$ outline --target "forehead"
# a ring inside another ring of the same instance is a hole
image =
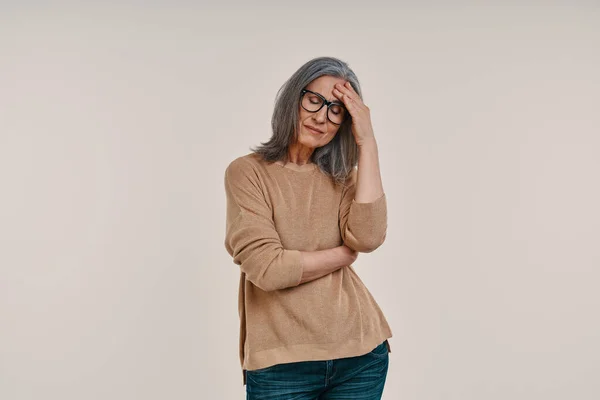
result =
[[[338,83],[344,84],[346,81],[345,79],[331,76],[327,75],[324,75],[310,82],[306,87],[307,89],[321,94],[325,97],[330,100],[338,100],[333,94],[333,89],[335,84]]]

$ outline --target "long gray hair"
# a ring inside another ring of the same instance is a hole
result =
[[[298,140],[298,124],[301,90],[316,78],[325,75],[337,77],[347,80],[362,99],[362,95],[358,79],[347,63],[336,58],[330,57],[318,57],[307,62],[298,69],[279,89],[276,96],[274,110],[271,121],[272,135],[269,140],[250,150],[261,155],[263,159],[269,162],[281,161],[288,163],[288,148]],[[311,156],[311,161],[316,164],[324,173],[331,176],[336,183],[344,183],[352,170],[358,164],[358,148],[351,131],[352,120],[350,114],[340,126],[334,138],[326,145],[315,149]]]

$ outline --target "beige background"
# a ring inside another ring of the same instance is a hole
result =
[[[126,5],[0,5],[0,398],[4,400],[43,399],[244,399],[238,360],[237,286],[239,270],[224,249],[225,213],[223,175],[226,164],[270,136],[270,118],[277,89],[302,63],[326,54],[346,60],[359,76],[379,144],[384,187],[389,200],[389,228],[386,243],[374,253],[359,255],[356,268],[386,314],[394,333],[385,399],[421,400],[600,399],[600,332],[598,287],[600,278],[600,9],[598,1],[526,2],[477,4],[437,2],[367,6],[360,2],[315,2],[206,6],[174,1]]]

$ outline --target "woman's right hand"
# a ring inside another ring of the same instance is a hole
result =
[[[347,264],[349,265],[353,263],[354,263],[357,258],[359,253],[356,251],[345,245],[342,245],[341,247],[344,255],[347,257]]]

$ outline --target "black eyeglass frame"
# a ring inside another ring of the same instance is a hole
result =
[[[349,114],[349,113],[345,106],[341,103],[333,101],[329,101],[320,94],[306,89],[302,89],[300,97],[300,103],[303,109],[309,112],[315,113],[320,111],[325,104],[327,107],[327,117],[329,121],[335,125],[341,125],[345,121]],[[323,101],[322,105],[315,111],[307,110],[302,104],[302,98],[307,92],[317,96]],[[345,114],[343,119],[341,123],[336,123],[331,120],[329,116],[329,112],[332,105],[336,105],[341,107],[345,110]]]

